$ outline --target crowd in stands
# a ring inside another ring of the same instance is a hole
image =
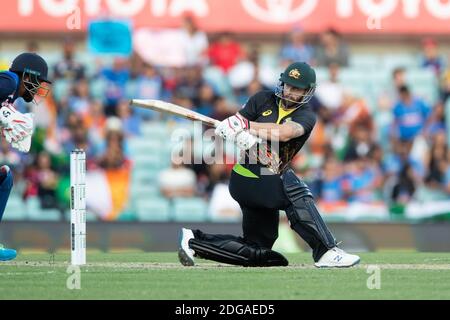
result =
[[[190,45],[186,49],[186,65],[179,67],[158,66],[146,61],[136,53],[129,58],[115,57],[109,65],[98,58],[96,66],[88,66],[78,59],[75,42],[69,38],[64,41],[60,59],[50,67],[54,82],[53,95],[37,106],[18,103],[18,108],[23,111],[32,110],[35,114],[36,129],[30,154],[21,154],[10,148],[4,139],[1,143],[0,163],[10,165],[14,170],[17,189],[23,199],[38,197],[43,208],[57,208],[63,212],[68,207],[69,157],[71,149],[82,148],[87,152],[87,170],[102,170],[108,178],[130,179],[134,164],[128,141],[142,136],[142,127],[162,122],[160,114],[146,110],[129,108],[128,99],[133,98],[167,100],[220,120],[235,113],[250,96],[262,89],[273,89],[277,82],[279,73],[270,72],[257,46],[248,48],[229,33],[208,36],[197,28],[191,19],[185,18],[183,29]],[[298,174],[308,181],[318,201],[323,204],[364,203],[406,204],[413,199],[423,200],[450,199],[450,153],[448,147],[446,104],[450,95],[450,66],[440,54],[437,43],[430,39],[423,41],[423,61],[416,68],[432,69],[440,84],[438,101],[432,102],[417,96],[406,81],[408,70],[399,65],[393,72],[386,84],[386,91],[379,94],[375,108],[369,108],[365,97],[352,93],[352,84],[340,82],[340,73],[348,67],[352,52],[339,33],[331,29],[319,35],[315,42],[299,27],[292,31],[287,42],[280,45],[275,71],[281,70],[291,61],[304,61],[328,70],[328,79],[319,83],[312,105],[318,116],[318,121],[310,140],[291,164]],[[173,163],[160,170],[159,178],[154,181],[161,196],[169,199],[175,197],[199,197],[224,201],[227,196],[226,187],[232,165],[183,165],[173,159]],[[125,192],[116,213],[103,216],[104,219],[115,219],[131,197]],[[238,213],[239,208],[233,203],[230,210]],[[29,49],[39,51],[39,46],[30,44]]]

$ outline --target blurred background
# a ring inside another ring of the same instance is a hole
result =
[[[228,181],[235,153],[224,154],[228,164],[209,164],[199,160],[212,144],[202,141],[202,132],[189,121],[141,109],[129,108],[128,101],[133,98],[167,100],[220,120],[237,112],[250,96],[262,89],[275,89],[281,71],[292,61],[305,61],[315,66],[319,85],[312,105],[319,118],[310,140],[292,162],[292,167],[311,187],[323,215],[345,248],[368,250],[407,248],[432,251],[450,250],[450,153],[448,148],[450,119],[450,25],[444,9],[449,4],[398,4],[387,9],[370,1],[181,1],[47,1],[6,1],[0,20],[0,70],[7,70],[14,57],[24,51],[39,53],[48,61],[53,82],[52,94],[38,106],[18,101],[17,108],[23,112],[35,112],[36,129],[30,154],[17,153],[2,139],[0,147],[0,162],[13,168],[16,182],[0,227],[0,240],[12,248],[68,249],[69,237],[69,153],[77,147],[87,152],[88,247],[106,250],[117,247],[162,250],[175,250],[177,229],[182,225],[201,226],[204,231],[240,234],[240,208],[228,193]],[[290,231],[284,219],[277,244],[282,251],[297,251],[305,246]],[[187,156],[198,161],[189,165],[178,165],[175,146],[191,152]],[[174,140],[174,132],[185,132],[182,144]],[[234,150],[216,143],[218,149]]]

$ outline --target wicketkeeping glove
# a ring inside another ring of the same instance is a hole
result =
[[[2,128],[2,133],[9,143],[14,142],[20,141],[25,137],[32,134],[34,126],[33,122],[33,115],[29,113],[23,114],[16,110],[12,105],[1,107],[0,112],[0,124]]]

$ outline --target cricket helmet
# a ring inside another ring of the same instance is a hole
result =
[[[316,74],[314,70],[311,66],[306,63],[302,62],[296,62],[291,64],[290,64],[280,76],[278,85],[275,92],[276,96],[283,100],[285,100],[298,105],[299,106],[306,104],[310,101],[314,94],[316,87]],[[299,99],[292,100],[285,96],[284,91],[284,84],[300,89],[304,89],[305,91]]]
[[[45,98],[50,90],[49,86],[51,82],[48,78],[48,66],[46,62],[42,57],[35,53],[22,53],[14,59],[9,71],[17,73],[21,78],[27,91],[23,97],[27,102],[36,102],[34,99],[35,95]]]

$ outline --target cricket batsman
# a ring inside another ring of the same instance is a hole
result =
[[[231,176],[229,188],[231,195],[240,205],[243,215],[242,225],[243,237],[207,234],[199,230],[182,229],[180,233],[179,246],[179,261],[186,266],[194,266],[194,257],[213,260],[224,263],[252,267],[287,266],[288,262],[284,256],[271,249],[278,236],[279,210],[285,211],[291,227],[312,249],[312,255],[316,267],[350,267],[358,264],[360,260],[358,256],[347,253],[338,247],[335,239],[316,208],[310,188],[287,166],[309,138],[316,121],[315,115],[308,103],[313,96],[316,86],[316,73],[308,64],[297,62],[288,66],[279,79],[279,84],[275,91],[262,91],[251,97],[239,112],[220,123],[215,131],[217,135],[227,140],[235,142],[240,149],[246,150],[245,154],[234,167]],[[257,144],[257,138],[262,138],[263,144]]]
[[[46,61],[41,57],[34,53],[23,53],[16,57],[8,71],[0,72],[0,129],[2,137],[14,148],[25,153],[29,151],[31,146],[31,142],[34,126],[32,113],[24,114],[15,109],[13,105],[14,101],[20,97],[27,102],[31,102],[38,103],[35,97],[40,97],[44,98],[49,94],[51,82],[47,79],[48,71],[48,67]],[[13,176],[9,167],[5,165],[0,167],[0,223],[3,216],[4,212],[13,184]],[[4,248],[0,243],[0,261],[7,261],[16,258],[16,250]]]

